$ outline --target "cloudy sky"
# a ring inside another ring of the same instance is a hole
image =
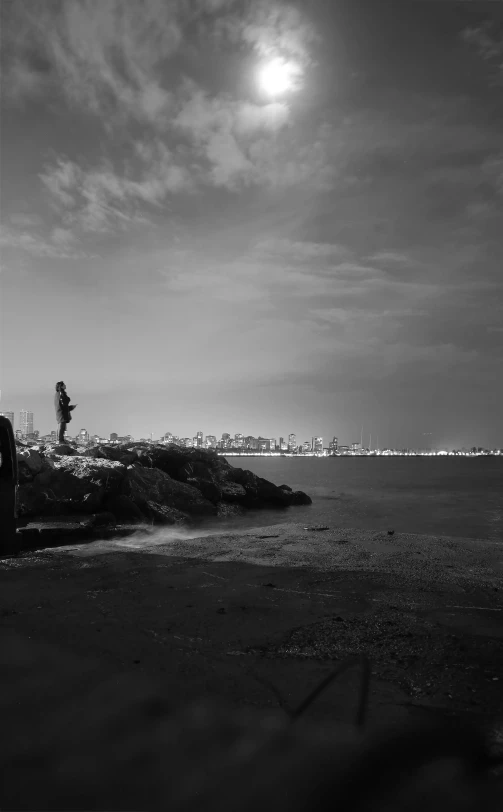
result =
[[[30,408],[41,433],[54,429],[53,384],[62,378],[77,409],[70,429],[157,437],[167,431],[184,436],[241,432],[275,438],[294,432],[302,442],[316,434],[346,442],[360,439],[361,426],[384,446],[421,445],[430,433],[435,444],[502,446],[503,250],[503,4],[491,2],[400,2],[345,0],[298,2],[219,0],[6,0],[2,3],[1,264],[2,333],[1,410]],[[274,95],[258,81],[264,65],[279,58],[296,67],[295,86]]]

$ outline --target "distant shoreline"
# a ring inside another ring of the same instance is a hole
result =
[[[476,457],[485,456],[498,457],[503,455],[499,453],[486,452],[474,453],[430,452],[389,452],[379,453],[375,452],[363,453],[323,454],[308,452],[298,454],[294,454],[275,452],[253,452],[247,453],[225,452],[217,451],[217,456],[230,457],[269,457],[300,458],[313,457],[323,459],[333,458],[360,457],[391,457],[402,456],[425,457]]]

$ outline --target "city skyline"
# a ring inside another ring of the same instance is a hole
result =
[[[378,435],[373,447],[371,434],[367,446],[363,440],[363,426],[359,441],[340,442],[337,435],[332,435],[332,439],[325,446],[323,436],[312,435],[310,440],[301,440],[293,431],[284,436],[266,437],[260,433],[256,436],[238,432],[233,435],[229,432],[223,432],[220,437],[199,431],[188,436],[166,432],[154,438],[153,432],[146,436],[136,437],[130,434],[121,435],[115,431],[106,436],[91,432],[82,427],[75,435],[67,430],[64,439],[85,443],[104,442],[119,442],[143,440],[149,442],[173,443],[189,447],[214,448],[218,450],[270,452],[331,452],[354,453],[393,450],[427,451],[442,450],[446,451],[484,449],[502,453],[503,448],[496,446],[485,447],[476,444],[472,446],[462,446],[449,448],[445,445],[435,446],[430,441],[416,446],[400,446],[392,444],[380,444]],[[53,429],[43,435],[38,429],[33,433],[33,412],[27,412],[31,417],[32,434],[24,435],[21,428],[15,429],[13,411],[0,412],[0,416],[7,416],[11,421],[17,437],[39,442],[49,440],[56,442],[57,430]],[[27,413],[22,409],[19,422],[23,425],[22,416]]]
[[[290,424],[301,437],[338,435],[359,441],[361,425],[384,445],[417,447],[430,435],[432,446],[501,446],[503,385],[503,244],[501,226],[503,207],[502,3],[287,0],[195,0],[191,3],[58,0],[33,3],[14,0],[1,6],[2,79],[0,153],[2,184],[0,298],[0,408],[32,410],[42,426],[54,426],[53,398],[55,381],[64,380],[76,409],[71,425],[91,425],[101,434],[161,435],[170,424],[187,437],[195,425],[210,425],[217,434],[245,425],[254,436]]]

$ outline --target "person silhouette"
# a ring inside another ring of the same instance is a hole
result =
[[[58,442],[63,443],[67,425],[71,420],[71,413],[76,407],[76,405],[70,405],[70,398],[66,392],[66,384],[62,381],[57,382],[55,387],[56,391],[54,401],[58,426]]]

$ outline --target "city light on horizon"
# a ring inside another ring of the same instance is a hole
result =
[[[281,454],[297,456],[374,456],[405,455],[437,456],[460,455],[470,456],[482,454],[503,455],[503,449],[494,447],[489,449],[480,446],[453,448],[449,450],[445,447],[434,448],[382,446],[372,449],[370,438],[368,447],[356,441],[347,444],[339,443],[339,438],[334,435],[326,447],[323,442],[323,437],[312,435],[310,440],[300,441],[295,433],[276,435],[279,439],[261,436],[256,437],[236,432],[233,437],[229,432],[224,432],[219,440],[216,435],[205,434],[201,430],[189,437],[180,436],[169,432],[162,434],[154,439],[154,432],[145,432],[144,436],[137,438],[130,434],[122,435],[112,431],[107,438],[82,428],[74,437],[65,431],[65,438],[69,441],[84,444],[93,444],[113,442],[138,442],[175,444],[185,447],[213,448],[224,454],[251,456],[277,456]],[[50,433],[42,435],[33,429],[33,413],[25,410],[20,412],[20,428],[14,430],[17,439],[31,443],[55,442],[57,433],[54,428]],[[14,429],[14,412],[0,412],[0,416],[5,416],[10,419]]]

